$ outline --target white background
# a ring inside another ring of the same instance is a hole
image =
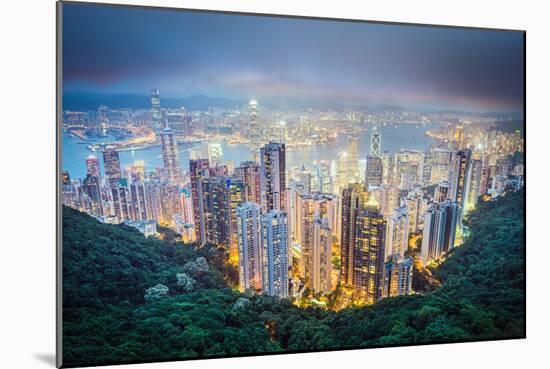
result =
[[[0,70],[2,74],[0,89],[0,264],[0,368],[37,368],[54,366],[55,340],[55,50],[55,4],[53,0],[12,0],[2,2],[0,26]],[[330,353],[290,355],[138,365],[131,368],[195,368],[240,367],[290,368],[299,367],[336,368],[349,366],[364,367],[400,367],[489,368],[548,367],[548,340],[550,307],[548,241],[548,195],[548,150],[550,101],[548,70],[549,66],[548,13],[540,1],[453,1],[347,1],[250,0],[216,1],[152,0],[146,1],[132,0],[136,4],[361,19],[519,29],[527,29],[527,76],[528,216],[528,336],[526,340],[335,352]]]

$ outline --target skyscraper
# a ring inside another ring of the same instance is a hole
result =
[[[362,208],[368,194],[364,190],[363,185],[359,184],[351,184],[343,189],[341,203],[341,235],[340,239],[341,247],[341,272],[340,279],[348,287],[353,287],[353,269],[354,247],[356,232],[355,232],[357,212]]]
[[[103,215],[103,204],[101,196],[101,191],[99,181],[99,177],[88,173],[83,182],[83,187],[84,191],[90,200],[91,202],[91,214],[98,216]]]
[[[162,157],[163,157],[164,168],[166,171],[169,181],[175,183],[181,179],[181,170],[179,164],[179,158],[176,140],[172,131],[169,127],[165,127],[161,132]]]
[[[376,207],[369,204],[364,208],[356,211],[354,235],[353,256],[352,262],[353,268],[353,287],[356,299],[359,303],[372,304],[382,298],[383,292],[383,283],[385,255],[386,222]]]
[[[359,182],[359,169],[358,165],[359,155],[359,137],[355,136],[349,136],[348,139],[347,171],[348,171],[347,176],[349,182]]]
[[[262,271],[262,288],[263,292],[271,296],[277,296],[281,298],[285,298],[289,296],[288,259],[288,253],[287,220],[285,212],[273,210],[266,213],[261,216],[261,226],[262,260],[263,264]]]
[[[445,181],[449,180],[449,173],[451,165],[453,154],[452,150],[441,148],[434,148],[431,155],[431,168],[431,183],[437,183],[441,181]]]
[[[160,104],[160,95],[159,90],[155,88],[151,90],[151,111],[153,127],[154,129],[159,130],[164,128],[164,124],[162,122],[162,118]]]
[[[238,259],[239,269],[239,286],[242,291],[251,288],[257,290],[262,289],[262,262],[263,260],[261,244],[260,221],[260,205],[247,202],[237,208],[237,216],[238,247],[239,255]]]
[[[206,199],[206,211],[204,215],[206,219],[206,237],[207,241],[219,246],[229,249],[230,242],[231,228],[231,181],[229,177],[221,176],[214,176],[206,179],[203,186],[206,187],[205,195]]]
[[[260,148],[261,164],[260,188],[261,204],[266,212],[273,210],[285,210],[286,204],[286,152],[284,143],[278,143],[272,142]]]
[[[196,159],[194,160],[190,160],[190,168],[189,172],[190,176],[191,190],[196,237],[197,240],[201,245],[207,242],[207,234],[206,225],[209,220],[206,217],[207,208],[206,207],[207,190],[205,187],[205,180],[210,176],[208,159]]]
[[[310,279],[305,283],[314,291],[326,294],[330,293],[331,289],[332,259],[332,232],[329,226],[328,219],[316,215],[313,226],[313,244],[309,261],[312,265],[308,268],[311,270]]]
[[[257,139],[261,138],[261,129],[259,121],[258,102],[255,100],[250,100],[249,105],[249,123],[247,127],[245,127],[245,135],[251,139]]]
[[[449,181],[443,180],[445,181],[440,181],[437,185],[434,192],[434,202],[439,203],[441,203],[445,201],[450,198],[451,195],[450,190],[450,185]]]
[[[347,151],[342,151],[337,154],[336,171],[336,181],[335,188],[337,192],[341,192],[350,182],[348,175],[348,166],[349,162],[347,158],[348,154]]]
[[[389,261],[393,256],[403,256],[408,247],[409,225],[409,220],[407,208],[403,206],[401,207],[395,208],[393,214],[388,218],[385,253],[385,261]]]
[[[391,297],[412,294],[413,257],[406,257],[399,256],[392,259],[385,264],[384,279],[384,288],[383,297]]]
[[[478,197],[482,194],[481,189],[482,173],[483,169],[482,165],[482,161],[478,159],[472,159],[471,164],[469,168],[470,173],[467,176],[466,191],[466,195],[464,213],[466,214],[474,209],[478,201]]]
[[[458,210],[457,204],[447,199],[444,203],[433,203],[425,214],[424,220],[421,255],[422,261],[425,264],[432,260],[437,260],[445,253],[454,246],[457,222]]]
[[[377,131],[377,127],[375,126],[374,125],[371,135],[370,156],[377,157],[381,157],[381,134]]]
[[[450,199],[457,204],[458,210],[458,215],[457,220],[459,227],[461,227],[466,196],[466,192],[467,188],[466,185],[468,181],[468,174],[471,174],[470,168],[471,154],[471,150],[467,149],[456,151],[453,157],[450,175],[451,183],[451,192]]]
[[[120,180],[122,177],[120,165],[120,161],[118,151],[113,148],[109,146],[103,151],[104,171],[109,181],[111,188],[117,188]]]
[[[370,189],[379,187],[382,183],[383,177],[383,165],[382,160],[380,157],[368,155],[367,158],[365,176],[365,186],[367,190]]]
[[[236,177],[244,184],[244,201],[249,202],[260,204],[260,167],[257,162],[251,161],[245,161],[247,162],[242,162],[240,166],[236,168],[234,172]]]
[[[98,178],[100,178],[100,167],[98,158],[95,156],[91,155],[86,158],[86,171],[88,175],[94,176]]]

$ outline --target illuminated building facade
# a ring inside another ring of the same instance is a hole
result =
[[[265,294],[282,298],[287,298],[289,294],[288,259],[288,253],[287,218],[284,212],[276,210],[272,210],[261,216],[261,232],[262,254],[262,289]]]
[[[260,216],[260,205],[247,202],[237,208],[237,219],[238,245],[239,285],[241,291],[248,289],[260,290],[262,287],[262,266],[263,258],[261,245]]]
[[[284,143],[278,143],[272,142],[260,148],[260,157],[261,161],[260,170],[260,188],[261,204],[265,211],[278,210],[285,210],[286,204],[286,152]]]

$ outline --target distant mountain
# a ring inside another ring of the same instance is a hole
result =
[[[66,92],[63,97],[63,110],[74,110],[83,111],[96,110],[99,106],[104,105],[116,109],[128,108],[133,109],[149,109],[151,105],[149,96],[137,94],[106,94],[75,92]],[[204,95],[192,95],[192,96],[180,98],[163,98],[161,95],[161,106],[174,109],[184,107],[188,110],[206,110],[211,107],[218,107],[222,108],[239,107],[247,103],[245,99],[237,100],[219,97],[211,97]]]

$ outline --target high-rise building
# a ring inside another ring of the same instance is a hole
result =
[[[262,266],[263,258],[261,245],[260,220],[260,205],[247,202],[237,208],[237,217],[238,225],[237,229],[238,235],[238,247],[239,255],[238,259],[239,269],[239,286],[242,291],[251,288],[257,290],[262,289]]]
[[[349,182],[359,182],[359,168],[358,164],[359,156],[359,137],[355,136],[349,136],[348,139],[347,171],[348,171],[347,176]]]
[[[229,249],[231,230],[231,181],[229,177],[221,176],[214,176],[205,180],[206,193],[206,210],[205,214],[206,220],[206,237],[207,241],[222,247]]]
[[[434,193],[434,202],[439,203],[445,202],[448,198],[449,200],[451,195],[450,190],[450,185],[449,181],[444,180],[446,181],[440,181],[436,186]]]
[[[423,222],[422,218],[424,213],[422,208],[423,192],[421,189],[414,191],[409,191],[405,199],[405,204],[407,209],[409,220],[409,233],[414,234],[418,232]]]
[[[315,164],[316,191],[327,193],[332,193],[333,188],[330,170],[330,163],[327,161],[320,161]]]
[[[164,124],[162,122],[162,115],[160,101],[160,95],[159,90],[155,88],[151,90],[151,112],[152,118],[153,128],[159,130],[164,128]]]
[[[365,176],[365,186],[367,190],[370,189],[379,187],[383,182],[383,163],[380,157],[368,155],[370,156],[367,156]]]
[[[482,161],[478,159],[472,159],[471,164],[469,168],[470,174],[469,172],[467,176],[466,191],[466,195],[464,213],[466,214],[471,211],[476,207],[479,195],[482,195],[481,189],[482,173],[483,170]]]
[[[239,167],[235,168],[234,174],[244,185],[244,201],[249,202],[260,204],[260,167],[258,163],[253,161],[247,161],[242,163]]]
[[[101,194],[101,190],[98,176],[90,174],[87,175],[83,182],[82,186],[84,191],[90,200],[91,202],[91,207],[90,212],[94,215],[99,216],[103,215],[103,204]]]
[[[456,203],[458,207],[458,213],[457,222],[460,228],[462,221],[466,196],[467,184],[469,180],[467,175],[471,173],[470,169],[471,155],[471,150],[467,149],[463,149],[454,153],[450,174],[451,181],[451,193],[450,197],[451,201]]]
[[[404,257],[400,256],[392,259],[385,264],[384,283],[384,288],[383,297],[391,297],[412,294],[413,257]]]
[[[332,259],[332,232],[329,226],[328,219],[316,216],[313,226],[313,245],[309,259],[310,265],[308,269],[311,271],[309,278],[306,282],[306,286],[310,287],[314,291],[326,294],[330,293],[331,289]]]
[[[374,125],[371,135],[370,156],[377,157],[381,157],[381,134],[377,131],[377,127],[375,126]]]
[[[205,182],[210,176],[208,159],[196,159],[194,160],[190,160],[190,170],[189,170],[193,208],[193,212],[196,236],[197,241],[202,245],[207,242],[207,224],[210,220],[206,218],[207,209],[207,205],[206,201],[208,193],[205,184]]]
[[[131,215],[131,219],[135,221],[143,221],[150,220],[150,217],[148,213],[147,201],[146,190],[143,182],[139,181],[135,181],[130,184],[129,187],[130,205],[131,209],[130,213]]]
[[[98,158],[95,156],[91,155],[86,158],[86,169],[87,175],[96,176],[94,177],[100,178],[100,167]]]
[[[195,220],[193,214],[193,202],[191,192],[186,188],[182,188],[180,191],[180,200],[182,212],[182,219],[184,223],[189,224],[194,224]]]
[[[208,146],[208,155],[211,165],[216,166],[220,165],[223,156],[223,152],[222,147],[220,143],[209,143]]]
[[[357,212],[362,208],[365,202],[367,195],[362,184],[352,184],[342,190],[341,205],[341,234],[340,238],[341,250],[341,272],[340,277],[342,282],[348,287],[353,287],[353,270],[354,248],[356,232],[355,232]]]
[[[336,180],[335,189],[339,194],[343,189],[347,187],[348,183],[350,183],[348,176],[348,165],[349,163],[347,158],[348,154],[347,151],[342,151],[337,154],[336,169]]]
[[[458,210],[457,204],[448,200],[442,203],[433,203],[425,213],[424,220],[421,255],[422,261],[425,264],[432,260],[436,260],[440,258],[449,250],[453,247],[456,233]]]
[[[250,100],[249,105],[249,123],[245,130],[245,135],[251,139],[261,139],[261,129],[259,120],[258,103],[256,100]]]
[[[271,210],[261,216],[261,227],[262,259],[263,264],[262,269],[262,288],[263,292],[271,296],[277,296],[281,298],[287,298],[289,294],[288,259],[288,251],[287,220],[285,212],[275,210]]]
[[[260,187],[261,204],[266,212],[273,210],[285,210],[286,204],[286,152],[284,143],[278,143],[272,142],[260,148],[261,164]]]
[[[385,261],[389,261],[392,257],[399,256],[403,256],[408,247],[409,227],[409,218],[406,206],[395,208],[393,214],[388,218],[387,225],[386,243],[385,250],[386,252],[385,257]]]
[[[383,292],[383,285],[386,233],[386,222],[383,216],[374,205],[367,204],[364,208],[356,211],[354,235],[353,256],[352,262],[353,268],[353,288],[356,301],[367,304],[373,304],[382,298]]]
[[[169,181],[174,182],[172,183],[179,181],[181,178],[181,170],[179,164],[179,156],[178,151],[177,144],[176,140],[172,131],[169,127],[165,127],[161,132],[162,157],[163,157],[164,168],[166,171]]]
[[[230,212],[229,219],[229,230],[230,235],[229,248],[229,258],[230,262],[236,264],[238,260],[238,234],[237,229],[238,225],[237,212],[237,208],[245,202],[244,196],[245,192],[245,187],[242,181],[236,177],[231,180],[229,191],[230,195],[230,201],[229,208]]]
[[[431,183],[437,183],[441,181],[449,181],[449,171],[450,171],[453,154],[452,150],[441,148],[433,148],[431,155],[432,159],[431,168]]]
[[[312,188],[312,176],[311,171],[304,166],[303,166],[299,169],[298,174],[298,179],[301,185],[304,192],[306,193],[310,193]]]
[[[104,171],[107,177],[111,188],[117,188],[120,181],[122,178],[119,155],[117,150],[109,146],[103,151]]]

